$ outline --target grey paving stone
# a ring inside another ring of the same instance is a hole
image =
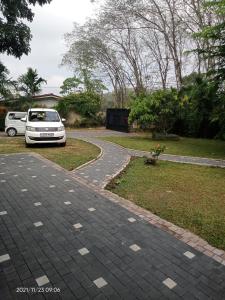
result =
[[[21,159],[21,155],[14,154],[3,158],[6,164],[0,167],[6,181],[1,187],[0,205],[2,210],[8,211],[8,216],[0,217],[0,257],[8,254],[10,259],[2,261],[0,275],[1,286],[7,287],[4,292],[4,300],[13,299],[7,297],[12,295],[16,287],[28,284],[37,285],[35,280],[45,275],[49,281],[43,287],[60,284],[63,288],[60,294],[61,299],[76,299],[102,297],[106,299],[188,299],[223,299],[225,288],[225,267],[188,246],[167,233],[143,221],[129,222],[129,218],[140,219],[117,204],[112,202],[95,192],[91,189],[80,184],[69,175],[48,165],[43,173],[42,161],[32,156],[32,169],[36,171],[32,175],[38,178],[33,180],[27,169],[29,162],[28,155],[22,155],[25,168],[19,169],[16,162]],[[177,285],[171,289],[162,282],[168,278],[172,279]],[[97,287],[94,281],[101,278],[108,284],[101,288]],[[40,230],[35,228],[33,224],[41,221],[44,225]],[[136,245],[142,249],[136,253],[128,247]],[[183,253],[190,252],[196,256],[192,259],[188,259]],[[78,251],[84,248],[90,252],[86,255],[81,255]],[[74,224],[82,224],[82,230],[75,230]],[[30,193],[20,193],[21,188],[26,188]],[[43,204],[38,208],[33,204],[39,202]],[[94,213],[89,212],[88,208],[95,208]],[[70,207],[65,206],[65,202],[71,202]],[[57,188],[48,189],[53,183]],[[46,293],[42,295],[47,300],[49,296]],[[67,193],[71,189],[75,190],[73,194]],[[108,158],[113,164],[114,158]],[[21,175],[12,178],[15,173]],[[51,174],[57,175],[52,179]]]

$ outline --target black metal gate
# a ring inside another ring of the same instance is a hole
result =
[[[108,129],[125,132],[129,132],[129,128],[128,119],[130,111],[129,109],[107,109],[106,118],[106,128]]]

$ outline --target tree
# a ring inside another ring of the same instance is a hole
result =
[[[57,110],[65,116],[67,115],[70,110],[74,111],[84,117],[91,118],[95,118],[97,113],[100,111],[101,105],[101,99],[99,94],[87,92],[82,92],[80,93],[74,94],[70,94],[67,96],[65,96],[63,100],[58,102]]]
[[[61,89],[60,94],[65,95],[71,94],[75,92],[78,88],[81,83],[82,85],[82,81],[78,78],[74,76],[75,77],[72,77],[68,78],[63,81],[63,85],[59,88]]]
[[[9,73],[8,69],[0,62],[0,96],[4,97],[5,100],[11,96],[12,96],[11,89],[14,88],[15,88],[16,84],[17,83],[8,77]]]
[[[222,94],[219,90],[219,85],[217,81],[211,80],[204,74],[193,73],[188,76],[184,77],[183,84],[179,94],[181,101],[181,113],[179,118],[181,122],[180,127],[184,127],[186,135],[197,137],[211,138],[215,136],[216,134],[220,135],[220,132],[218,124],[219,118],[217,118],[218,114],[224,115],[224,108],[219,111],[217,109],[220,102],[224,100],[224,96],[220,95]],[[225,127],[225,126],[221,124],[221,129]]]
[[[28,68],[27,72],[19,77],[18,81],[19,85],[19,90],[25,93],[26,96],[29,97],[33,96],[41,91],[41,85],[42,83],[46,83],[48,82],[44,79],[38,76],[37,70],[36,69]]]
[[[24,23],[21,20],[32,22],[34,17],[34,14],[29,6],[38,4],[42,6],[43,5],[52,1],[50,0],[1,0],[0,9],[1,13],[0,22],[0,54],[5,52],[9,55],[12,55],[19,58],[24,54],[28,54],[30,50],[29,44],[32,37],[29,27]]]
[[[167,89],[169,90],[162,89],[164,90],[159,90],[148,94],[143,97],[139,98],[135,98],[131,105],[131,111],[129,117],[129,122],[132,123],[136,121],[143,127],[148,127],[152,124],[155,128],[155,132],[167,133],[171,128],[172,130],[173,125],[176,120],[177,114],[179,107],[179,102],[176,89]]]
[[[213,12],[217,19],[216,24],[206,26],[205,25],[201,31],[195,34],[195,38],[201,38],[203,41],[208,42],[209,46],[207,49],[197,48],[197,52],[204,55],[206,59],[214,60],[215,63],[214,66],[211,66],[211,70],[208,71],[210,75],[214,74],[216,80],[225,81],[225,20],[224,16],[225,12],[225,0],[212,0],[206,3],[206,8],[211,10],[212,14]]]

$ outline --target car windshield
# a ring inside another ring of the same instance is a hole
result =
[[[32,122],[58,122],[60,121],[58,113],[54,111],[33,111],[29,112],[29,121]]]

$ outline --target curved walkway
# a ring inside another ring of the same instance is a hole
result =
[[[104,188],[111,180],[114,177],[122,171],[129,162],[131,156],[143,157],[151,154],[149,152],[125,148],[119,145],[99,139],[98,137],[111,136],[115,135],[118,136],[132,136],[136,134],[123,133],[109,130],[75,130],[68,133],[69,137],[81,139],[88,142],[92,143],[101,148],[102,154],[100,158],[73,171],[76,176],[81,178],[91,185],[97,187]],[[206,158],[186,156],[172,155],[168,154],[164,154],[160,156],[160,160],[170,161],[174,162],[183,163],[193,164],[205,166],[218,167],[225,168],[225,160],[221,160]]]
[[[122,171],[129,162],[130,156],[127,151],[116,145],[94,138],[86,137],[81,139],[88,142],[89,142],[101,148],[102,154],[100,158],[88,164],[73,171],[74,174],[88,182],[92,185],[104,188],[110,180]]]

